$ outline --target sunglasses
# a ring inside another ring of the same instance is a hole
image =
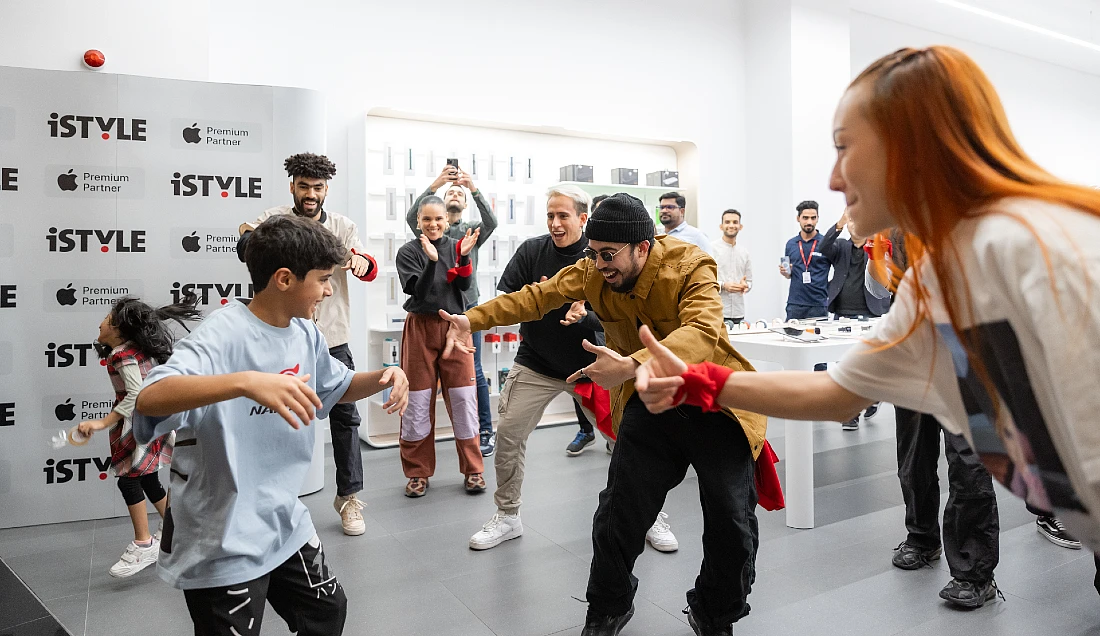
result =
[[[597,255],[605,262],[612,262],[616,255],[631,245],[629,243],[613,252],[609,249],[600,251],[598,252],[587,246],[583,251],[583,254],[589,259],[595,261],[597,260]]]

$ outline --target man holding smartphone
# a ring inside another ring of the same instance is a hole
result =
[[[473,183],[471,177],[459,168],[457,159],[449,158],[441,173],[409,208],[406,220],[414,235],[419,237],[420,232],[416,215],[422,199],[446,187],[446,191],[442,196],[448,217],[449,226],[444,235],[461,241],[467,231],[480,230],[475,248],[470,254],[473,270],[469,287],[465,294],[466,310],[479,303],[479,291],[477,282],[478,260],[479,249],[488,239],[498,226],[498,221],[488,202]],[[480,450],[483,456],[491,456],[495,449],[495,435],[493,431],[489,388],[482,369],[481,354],[482,335],[477,331],[473,336],[475,351],[474,356],[480,435]],[[467,190],[477,206],[481,217],[480,221],[468,222],[463,220],[463,215],[468,206]]]

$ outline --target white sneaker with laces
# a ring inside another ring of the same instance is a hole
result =
[[[668,515],[663,511],[659,513],[657,518],[652,526],[646,534],[646,541],[655,549],[662,552],[673,552],[678,550],[678,542],[671,530],[668,521],[667,523]]]
[[[118,561],[110,568],[109,573],[112,577],[119,578],[129,577],[156,563],[158,559],[160,544],[154,539],[149,547],[142,547],[131,541]]]
[[[365,533],[365,522],[360,511],[366,506],[358,499],[354,493],[346,497],[337,496],[334,501],[334,507],[341,517],[341,522],[344,534],[350,536],[358,536]]]
[[[492,548],[505,541],[516,538],[522,535],[523,531],[522,523],[519,515],[506,515],[497,513],[484,525],[481,530],[472,536],[469,543],[470,548],[474,550],[484,550]]]

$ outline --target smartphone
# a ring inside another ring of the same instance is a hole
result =
[[[452,166],[456,168],[458,168],[458,159],[456,158],[449,158],[445,161],[447,166]]]

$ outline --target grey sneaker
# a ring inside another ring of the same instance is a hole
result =
[[[940,592],[939,596],[948,602],[963,608],[974,609],[982,607],[985,603],[1001,595],[994,580],[983,583],[976,583],[953,578]]]

